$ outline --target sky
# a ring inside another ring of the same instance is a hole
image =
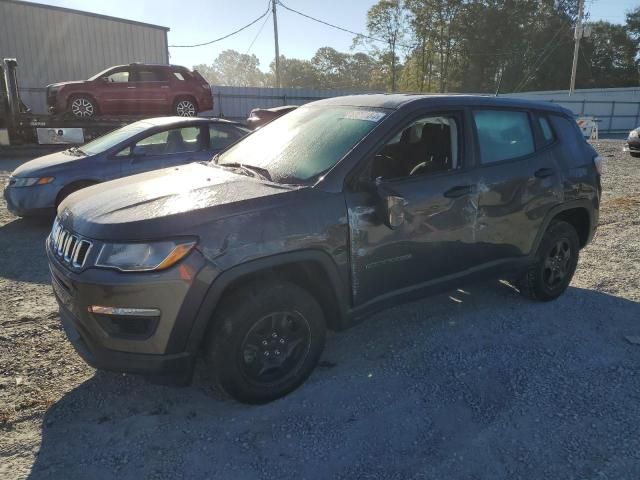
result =
[[[168,37],[169,45],[176,45],[202,43],[228,34],[257,18],[267,10],[268,0],[58,0],[41,0],[36,2],[97,13],[169,27]],[[277,14],[279,35],[280,54],[293,58],[310,59],[319,47],[329,46],[341,51],[351,51],[353,35],[317,23],[286,10],[279,5]],[[197,64],[211,64],[222,50],[233,49],[243,53],[253,53],[260,59],[260,68],[266,71],[274,57],[273,22],[269,16],[236,35],[211,45],[193,48],[170,48],[170,63],[192,67]],[[286,5],[304,13],[357,32],[365,32],[366,11],[377,0],[280,0]],[[640,5],[640,0],[586,0],[586,9],[592,21],[605,20],[615,23],[624,23],[626,11]]]

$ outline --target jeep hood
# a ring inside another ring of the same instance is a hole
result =
[[[146,240],[191,234],[201,225],[225,216],[246,213],[288,202],[286,193],[296,188],[263,181],[220,168],[197,163],[184,166],[157,170],[108,182],[83,189],[67,197],[59,207],[58,214],[63,224],[68,228],[86,237],[95,239],[125,241]]]

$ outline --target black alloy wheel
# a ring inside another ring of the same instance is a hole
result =
[[[241,362],[241,369],[246,378],[258,385],[271,385],[280,381],[298,369],[309,351],[310,345],[310,327],[306,319],[298,312],[274,312],[258,320],[245,336],[240,348]]]

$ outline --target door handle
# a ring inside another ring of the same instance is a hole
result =
[[[126,88],[130,89],[134,89],[137,87],[133,86],[129,86]]]
[[[453,187],[444,193],[444,196],[448,198],[456,198],[473,193],[474,189],[473,185],[466,185],[462,186],[457,186]]]
[[[554,175],[554,169],[550,168],[540,168],[534,173],[535,177],[540,178],[545,178]]]
[[[159,88],[168,89],[169,89],[169,86],[162,86]]]

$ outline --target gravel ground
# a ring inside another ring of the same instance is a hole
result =
[[[595,145],[607,162],[600,227],[596,240],[584,250],[572,286],[560,300],[545,304],[529,302],[503,283],[477,285],[381,312],[359,326],[329,339],[322,364],[302,388],[285,398],[264,406],[250,407],[221,398],[207,386],[206,374],[200,371],[193,386],[182,388],[154,385],[139,377],[97,372],[83,363],[64,339],[51,290],[42,245],[50,223],[17,220],[0,207],[0,479],[31,478],[90,479],[191,478],[356,478],[627,479],[640,478],[640,346],[625,338],[640,335],[640,163],[623,152],[621,141],[601,141]],[[0,158],[0,183],[19,162]]]

